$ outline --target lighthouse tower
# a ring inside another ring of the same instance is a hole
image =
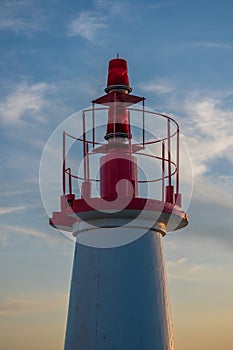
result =
[[[184,227],[188,224],[187,215],[181,210],[181,194],[179,190],[179,127],[175,120],[168,116],[145,109],[145,98],[131,94],[126,60],[118,57],[109,61],[106,94],[92,101],[92,108],[83,111],[80,122],[82,133],[80,137],[63,132],[63,192],[61,196],[61,208],[59,212],[54,212],[50,222],[53,227],[71,232],[76,239],[65,342],[65,350],[169,350],[174,349],[173,335],[166,278],[162,242],[162,238],[167,233]],[[81,172],[74,173],[68,163],[67,139],[71,139],[82,145],[82,153],[77,155],[77,161],[81,158]],[[97,125],[100,119],[105,126],[105,131]],[[81,190],[76,192],[77,183],[81,184]]]

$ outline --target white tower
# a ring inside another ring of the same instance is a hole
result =
[[[66,164],[66,137],[74,137],[64,132],[63,137],[63,194],[61,198],[61,211],[53,213],[50,224],[58,229],[72,231],[77,240],[75,249],[65,344],[65,350],[174,350],[173,336],[162,244],[162,238],[166,233],[187,226],[187,215],[181,210],[181,195],[179,191],[179,128],[177,123],[168,116],[145,110],[143,98],[131,94],[126,61],[118,57],[109,62],[108,78],[106,94],[92,102],[92,108],[83,112],[82,117],[83,136],[75,140],[83,145],[83,175],[73,174]],[[106,116],[106,110],[108,116],[106,136],[99,142],[95,124],[96,118],[100,113]],[[150,133],[146,132],[145,127],[151,117],[153,127],[159,119],[165,126],[161,138],[152,138]],[[156,185],[157,198],[151,198],[140,193],[140,185]],[[142,157],[150,161],[150,174],[146,174],[146,178],[142,178],[138,165]],[[92,157],[99,157],[99,178],[93,178],[91,173]],[[77,180],[82,181],[81,194],[79,198],[72,192],[72,183]],[[141,123],[142,128],[133,128],[133,114]],[[99,195],[94,196],[92,186],[96,181],[99,185]],[[88,116],[93,127],[90,133],[86,128]],[[142,107],[138,108],[132,106],[142,101]],[[159,162],[160,176],[157,176]],[[103,106],[96,108],[96,104]],[[68,177],[68,186],[65,185]]]

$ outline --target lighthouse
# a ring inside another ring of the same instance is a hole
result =
[[[174,350],[174,343],[162,241],[163,237],[168,233],[185,227],[188,223],[187,215],[182,209],[182,197],[179,184],[179,126],[174,119],[166,115],[146,109],[144,97],[133,95],[129,80],[127,61],[118,56],[109,61],[107,83],[104,95],[92,101],[91,107],[82,111],[79,122],[80,137],[63,131],[62,188],[63,192],[60,199],[60,211],[54,212],[50,220],[50,225],[59,230],[70,231],[76,239],[64,350]],[[71,139],[80,145],[76,159],[80,162],[80,170],[75,173],[69,163],[67,139]]]

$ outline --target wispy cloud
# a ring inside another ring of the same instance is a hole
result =
[[[175,261],[167,261],[166,264],[168,272],[168,277],[172,279],[179,280],[183,280],[195,282],[204,281],[215,281],[216,279],[216,273],[220,274],[222,272],[222,268],[220,267],[213,266],[210,264],[204,263],[206,264],[197,264],[193,263],[186,258],[182,258]]]
[[[147,6],[149,8],[147,9],[158,10],[165,7],[170,7],[168,6],[172,5],[174,4],[171,2],[166,2],[168,3],[164,2],[163,3],[161,2],[156,2],[158,3],[150,4]]]
[[[12,225],[2,224],[1,227],[0,237],[0,241],[3,245],[7,245],[11,242],[12,238],[16,235],[20,235],[22,236],[34,238],[42,240],[48,244],[49,245],[54,245],[58,244],[59,240],[59,235],[55,236],[47,234],[39,230],[33,228],[16,225]]]
[[[99,34],[103,35],[104,32],[103,29],[110,28],[115,20],[119,25],[119,21],[130,22],[135,19],[135,13],[140,11],[141,5],[133,4],[129,1],[121,0],[117,1],[111,0],[94,0],[93,5],[89,10],[78,13],[76,17],[74,17],[68,25],[68,36],[79,36],[91,42],[95,40],[101,38]]]
[[[19,206],[17,207],[0,207],[0,215],[4,215],[14,213],[16,212],[25,210],[28,207],[23,206]]]
[[[116,1],[112,0],[95,0],[95,4],[98,11],[101,11],[107,14],[113,18],[115,16],[121,16],[121,20],[124,16],[124,19],[129,19],[132,14],[132,10],[138,5],[134,3],[132,7],[132,2],[125,0],[120,0]]]
[[[25,122],[26,118],[39,121],[44,121],[42,114],[42,110],[48,103],[46,99],[45,94],[49,89],[49,85],[45,82],[41,82],[34,84],[30,84],[26,82],[22,82],[15,87],[14,87],[13,91],[0,102],[0,120],[5,123],[9,124],[13,124]]]
[[[33,299],[14,298],[3,300],[0,304],[0,315],[6,315],[25,314],[29,314],[43,312],[53,309],[56,309],[65,305],[67,300],[67,295],[63,295],[65,296],[56,296],[49,300]]]
[[[40,231],[32,228],[18,226],[12,225],[3,225],[3,227],[4,231],[8,231],[9,233],[20,234],[28,236],[32,236],[44,239],[48,239],[48,235],[43,232]]]
[[[182,42],[172,47],[169,47],[169,54],[180,54],[188,51],[199,50],[196,52],[202,52],[202,50],[206,50],[213,51],[215,50],[228,51],[233,49],[233,45],[230,43],[225,42],[209,41],[185,41],[187,42]]]
[[[96,37],[97,33],[103,28],[105,28],[108,26],[106,21],[107,19],[105,16],[98,14],[95,12],[87,11],[89,12],[83,12],[79,13],[78,17],[72,20],[70,24],[68,26],[68,32],[70,36],[80,36],[89,41],[93,41]]]
[[[137,2],[132,3],[131,1],[123,0],[113,1],[115,0],[94,0],[94,4],[95,4],[97,10],[103,11],[111,16],[117,15],[121,15],[120,19],[124,18],[124,20],[129,20],[130,22],[133,17],[134,19],[134,13],[136,12],[140,13],[141,11],[146,9],[153,10],[159,10],[162,8],[167,7],[174,4],[167,2],[145,3],[144,1],[143,3]]]
[[[224,101],[229,101],[232,97],[232,90],[223,92],[208,92],[204,91],[184,92],[179,96],[176,96],[176,90],[175,83],[166,84],[170,81],[165,80],[165,86],[162,85],[161,91],[168,92],[172,88],[173,93],[166,96],[165,108],[164,113],[170,115],[179,122],[181,129],[181,145],[180,149],[181,155],[180,159],[181,181],[184,197],[189,193],[200,201],[217,203],[222,207],[227,208],[231,210],[233,206],[232,198],[233,192],[233,185],[232,172],[228,173],[231,165],[233,170],[233,109],[231,103],[225,104]],[[160,90],[160,84],[148,82],[142,85],[143,89],[147,90],[153,94]],[[178,115],[173,115],[168,112],[169,109],[177,111]],[[226,166],[222,165],[220,170],[217,165],[220,159],[222,164],[226,163]],[[194,190],[192,194],[192,181],[194,184]],[[184,201],[189,203],[189,199]]]
[[[138,84],[138,85],[143,91],[155,93],[160,94],[165,94],[171,92],[174,88],[171,83],[165,80],[164,81],[160,81],[144,83]]]
[[[21,195],[27,193],[32,193],[35,191],[31,189],[24,189],[22,190],[14,190],[4,191],[0,192],[0,196],[2,197],[3,196],[16,196]]]
[[[37,8],[34,1],[24,0],[19,1],[15,0],[10,0],[8,1],[2,1],[0,7],[0,30],[6,30],[14,32],[18,34],[23,33],[29,35],[34,31],[44,29],[44,23],[47,17],[42,9]]]
[[[203,176],[205,175],[195,177],[195,182],[194,186],[193,197],[200,202],[205,202],[206,204],[211,203],[216,203],[223,208],[229,209],[233,212],[233,204],[232,197],[233,193],[232,188],[229,184],[229,182],[223,186],[221,182],[221,178],[213,174],[213,177],[207,176]]]
[[[219,157],[227,158],[233,151],[233,143],[232,139],[233,129],[233,110],[229,109],[223,109],[221,106],[221,100],[205,97],[197,96],[189,96],[184,103],[184,113],[189,116],[189,120],[185,127],[184,133],[185,133],[193,163],[194,174],[199,175],[206,173],[208,170],[208,162]],[[233,163],[233,159],[229,156],[229,161]]]
[[[208,48],[225,49],[232,49],[232,46],[230,44],[215,42],[195,42],[194,41],[193,46],[198,47]]]
[[[10,299],[8,299],[1,303],[0,304],[0,315],[3,314],[12,314],[24,312],[30,312],[35,311],[38,307],[40,308],[46,305],[43,304],[45,303],[38,303],[37,305],[33,302],[28,300]]]
[[[181,128],[184,135],[182,139],[187,148],[191,158],[192,168],[191,172],[187,164],[181,161],[181,172],[183,180],[188,179],[192,176],[194,177],[194,188],[193,195],[199,200],[210,203],[214,202],[218,202],[221,206],[229,209],[233,208],[231,197],[233,193],[232,179],[222,166],[221,173],[212,167],[213,162],[217,163],[219,159],[233,165],[233,141],[232,137],[233,131],[233,110],[223,106],[222,101],[225,97],[210,97],[200,92],[186,95],[183,101],[178,102],[180,111],[185,117],[180,120]],[[180,151],[183,152],[183,146]],[[183,157],[181,154],[181,160]]]

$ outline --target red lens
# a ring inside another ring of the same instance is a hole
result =
[[[128,111],[125,107],[120,104],[117,104],[110,107],[108,113],[108,117],[107,132],[105,138],[107,139],[111,137],[125,137],[129,138],[130,137],[129,132],[129,118]]]

